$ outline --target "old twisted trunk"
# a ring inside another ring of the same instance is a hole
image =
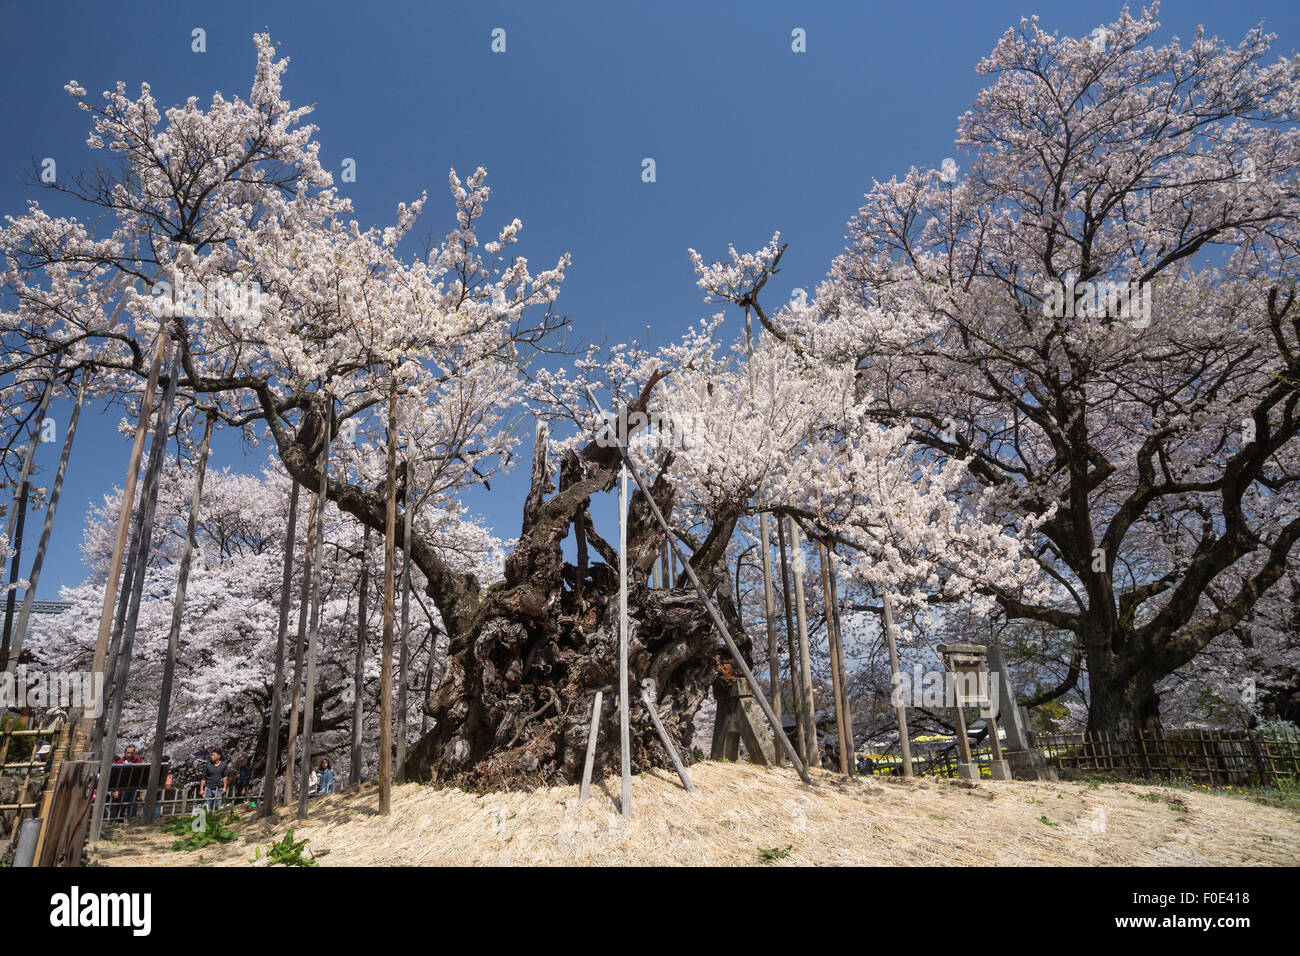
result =
[[[618,609],[617,551],[595,532],[586,509],[592,494],[610,490],[617,475],[616,455],[572,455],[562,464],[560,493],[552,498],[541,432],[521,539],[507,564],[505,581],[487,590],[481,609],[469,627],[452,639],[441,684],[425,707],[435,726],[409,753],[407,779],[434,780],[488,790],[574,783],[581,778],[595,691],[605,691],[594,765],[596,777],[617,771],[619,756],[617,727]],[[630,499],[628,528],[630,727],[632,771],[672,765],[641,700],[642,681],[652,681],[658,713],[680,752],[689,759],[695,715],[718,675],[720,643],[695,592],[650,589],[647,584],[661,538],[639,490]],[[560,545],[570,526],[579,530],[584,544],[578,566],[564,562]],[[672,510],[672,490],[661,476],[650,489],[665,514]],[[602,560],[589,561],[588,548]]]
[[[618,770],[617,693],[618,602],[617,551],[596,532],[587,510],[592,496],[612,490],[621,462],[618,447],[594,441],[564,457],[558,490],[551,481],[545,429],[539,429],[519,542],[506,560],[504,579],[484,589],[473,576],[454,571],[429,541],[412,536],[412,562],[422,570],[448,633],[449,648],[438,686],[423,706],[433,728],[409,750],[405,767],[407,780],[466,786],[476,789],[515,789],[576,782],[581,776],[595,691],[606,691],[594,764],[596,777]],[[735,680],[729,659],[695,591],[649,589],[648,576],[663,540],[640,490],[630,499],[628,525],[630,729],[633,772],[672,765],[641,701],[642,681],[653,681],[659,715],[685,760],[690,761],[695,714],[717,680]],[[745,653],[749,647],[732,603],[723,561],[735,518],[720,519],[690,561],[707,588],[717,588],[723,615]],[[382,532],[386,519],[382,493],[330,478],[327,496],[365,524]],[[274,429],[285,468],[301,483],[319,479],[310,455],[312,440]],[[674,489],[661,473],[650,486],[657,505],[671,519]],[[561,542],[573,530],[578,530],[578,566],[564,562]],[[644,410],[657,377],[628,406],[629,413]],[[403,545],[403,528],[393,529]]]

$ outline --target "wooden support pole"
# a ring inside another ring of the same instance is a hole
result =
[[[396,500],[396,453],[397,435],[396,414],[397,386],[395,376],[390,382],[387,436],[387,466],[383,624],[381,663],[379,759],[379,811],[381,815],[389,815],[391,811],[392,767],[393,652],[394,635]]]
[[[139,552],[139,527],[138,516],[134,516],[128,550],[125,557],[120,594],[106,659],[101,699],[106,703],[113,697],[113,688],[122,636],[124,630],[129,603],[128,597],[134,589],[134,578]],[[93,745],[97,747],[103,739],[108,716],[107,706],[98,708],[99,712],[95,717],[93,732]]]
[[[804,555],[799,527],[792,518],[789,523],[794,573],[795,602],[800,670],[802,704],[804,709],[805,759],[808,765],[815,766],[820,764],[816,726],[816,711],[812,679],[812,670],[807,621],[808,617],[803,583]]]
[[[943,656],[947,674],[946,686],[950,689],[953,696],[953,707],[960,764],[965,766],[958,766],[959,774],[968,774],[973,779],[977,779],[979,775],[978,767],[973,764],[972,757],[964,714],[963,697],[959,683],[960,671],[946,654],[945,645],[940,645],[938,649]]]
[[[55,391],[57,371],[61,353],[58,353],[53,361],[33,422],[31,436],[16,485],[20,496],[31,474],[43,424]],[[8,545],[12,548],[15,538],[15,525],[21,510],[15,506],[11,506],[7,515],[4,536]],[[9,635],[7,627],[3,638],[7,644]]]
[[[45,420],[45,412],[49,412],[49,404],[55,396],[55,377],[60,368],[56,358],[55,365],[49,369],[49,375],[40,394],[40,405],[36,406],[36,414],[31,422],[31,439],[27,444],[27,452],[22,459],[22,468],[19,468],[17,485],[20,490],[31,475],[31,469],[36,461],[36,446],[40,445],[40,430]],[[12,542],[14,535],[13,530],[18,514],[18,510],[11,507],[4,520],[4,540]]]
[[[991,749],[992,759],[996,760],[1000,760],[1004,759],[1002,746],[998,734],[998,728],[996,716],[996,712],[991,709],[986,724],[991,744]]]
[[[901,691],[901,676],[895,636],[892,609],[892,600],[887,589],[882,588],[883,619],[891,670],[892,690],[895,694]],[[905,704],[900,698],[894,701],[900,744],[900,750],[904,776],[911,777],[914,773],[910,752],[910,743]],[[964,727],[962,732],[964,741]]]
[[[770,705],[774,713],[780,716],[783,712],[779,664],[779,643],[776,632],[775,609],[770,548],[770,539],[767,513],[763,510],[759,515],[761,565],[764,595],[764,610],[768,649]],[[782,755],[777,733],[773,733],[774,760],[779,763]]]
[[[804,744],[804,714],[802,688],[800,677],[793,607],[794,603],[789,573],[784,519],[778,517],[776,523],[779,557],[782,579],[783,610],[786,628],[787,650],[793,709],[795,717],[795,729],[800,751]]]
[[[833,598],[831,606],[835,637],[835,649],[837,657],[845,710],[845,733],[850,751],[849,774],[853,776],[857,772],[855,748],[856,744],[853,715],[849,690],[849,672],[846,665],[843,636],[840,617],[838,583],[833,547],[828,547],[828,553],[831,559],[829,565],[830,592]]]
[[[16,511],[16,521],[12,538],[7,539],[6,543],[11,550],[10,573],[6,591],[2,633],[0,633],[0,670],[7,670],[15,611],[24,532],[29,492],[29,482],[24,478],[20,483],[18,492],[10,508],[11,518]],[[39,441],[39,428],[33,438],[33,442]],[[28,593],[31,589],[29,584]]]
[[[846,734],[848,712],[837,642],[833,607],[835,599],[831,584],[828,553],[824,544],[817,542],[824,600],[824,615],[832,677],[832,684],[839,745],[839,761],[841,773],[850,776],[852,763],[851,743]]]
[[[603,691],[597,690],[594,696],[593,706],[589,730],[589,736],[586,749],[583,775],[580,789],[579,802],[585,802],[589,794],[594,762],[594,758],[599,732],[599,726],[603,697]]]
[[[732,638],[720,613],[688,560],[682,554],[681,559],[684,572],[703,603],[713,625],[717,629],[733,659],[752,689],[757,688],[758,683],[743,656]],[[663,530],[670,547],[675,553],[677,546],[671,528],[645,482],[632,462],[626,448],[620,444],[619,448],[624,467],[636,482],[644,497],[652,515]],[[811,779],[789,740],[781,732],[781,743],[804,783],[811,784]],[[754,696],[773,730],[780,730],[779,718],[772,712],[770,705],[762,694],[755,692]],[[603,419],[604,413],[591,390],[587,387],[586,395]]]
[[[367,607],[369,584],[369,544],[371,529],[367,525],[363,531],[362,565],[360,575],[360,593],[358,611],[356,650],[354,661],[353,684],[354,697],[351,738],[349,782],[351,787],[358,787],[361,781],[364,704],[364,661],[367,631]]]
[[[79,383],[77,397],[71,413],[56,474],[51,489],[41,533],[29,577],[29,583],[9,650],[9,657],[1,669],[13,672],[16,668],[22,649],[51,535],[81,411],[83,406],[90,373],[84,371]]]
[[[685,789],[691,793],[694,789],[692,784],[675,746],[666,731],[657,712],[656,703],[654,698],[655,686],[652,680],[648,679],[642,683],[641,692],[642,700],[646,707],[657,733],[668,752]]]
[[[59,785],[64,763],[70,759],[75,733],[74,721],[70,713],[62,724],[57,744],[52,749],[50,767],[45,786],[40,813],[41,824],[33,866],[41,866],[43,851],[52,828],[52,809],[55,795]]]
[[[626,461],[620,472],[618,505],[619,515],[619,696],[621,777],[621,813],[623,817],[631,817],[630,748],[630,728],[628,712],[629,704],[627,586],[627,525],[628,473]]]
[[[186,532],[178,573],[159,697],[159,704],[144,807],[145,821],[154,821],[158,790],[161,779],[161,769],[180,634],[192,557],[196,541],[196,532],[201,503],[201,497],[216,416],[211,410],[207,415],[204,432],[199,451],[196,474]]]
[[[314,490],[310,499],[308,513],[308,531],[304,549],[303,564],[303,576],[300,589],[299,611],[295,642],[295,658],[292,685],[292,696],[290,708],[284,791],[283,797],[286,808],[290,803],[295,772],[298,732],[301,716],[302,673],[305,655],[312,582],[314,577],[315,547],[317,532],[315,517],[319,492]]]
[[[314,520],[315,533],[313,569],[311,588],[309,633],[306,645],[306,666],[300,762],[298,806],[298,819],[305,819],[307,815],[312,759],[313,724],[314,720],[317,648],[320,638],[321,597],[323,576],[324,517],[328,498],[328,478],[330,446],[334,421],[333,397],[326,392],[326,407],[322,413],[323,426],[319,489],[316,496]]]
[[[93,662],[93,675],[103,675],[124,552],[134,506],[134,499],[145,438],[163,358],[166,339],[166,326],[160,325],[153,349],[146,385],[142,395],[138,421],[121,498],[117,532],[108,569]]]
[[[436,642],[436,634],[431,628],[429,635],[429,646],[424,678],[421,701],[427,701],[430,697],[435,660]],[[429,723],[429,717],[426,709],[423,705],[420,709],[421,713],[421,734],[427,734],[430,728]]]
[[[972,762],[972,757],[968,739],[963,706],[959,695],[955,700],[954,715],[957,726],[957,741],[961,761],[969,766]]]
[[[276,804],[275,788],[279,759],[279,743],[286,644],[294,558],[299,491],[299,484],[291,477],[291,486],[288,517],[284,548],[281,589],[279,599],[276,652],[272,690],[266,765],[259,816],[270,817]]]
[[[410,613],[411,585],[411,545],[413,514],[415,506],[413,472],[408,444],[403,524],[402,596],[399,650],[397,718],[397,782],[404,783],[407,751]]]
[[[109,779],[127,687],[133,647],[148,564],[159,483],[180,367],[180,345],[175,352],[162,402],[159,408],[137,516],[137,543],[134,574],[129,596],[123,595],[129,602],[122,633],[121,646],[113,666],[111,709],[105,728],[100,755],[100,769],[89,838],[93,844],[101,838],[107,784]]]
[[[759,517],[761,562],[763,579],[765,620],[768,646],[770,692],[770,705],[773,712],[780,718],[783,711],[780,683],[778,642],[776,636],[774,599],[770,550],[770,541],[767,512],[760,505]],[[751,399],[755,394],[754,355],[754,338],[750,307],[746,304],[744,325],[749,367],[749,382]],[[773,741],[773,760],[779,765],[781,758],[781,748],[777,737],[781,730],[775,729]],[[752,691],[755,695],[759,694],[759,688],[753,686]],[[792,677],[794,664],[791,656]]]

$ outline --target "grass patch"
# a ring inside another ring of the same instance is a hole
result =
[[[787,858],[792,850],[792,845],[788,845],[783,848],[759,848],[758,852],[761,859],[764,864],[769,864],[775,861]]]
[[[183,837],[172,844],[170,849],[174,851],[191,851],[211,845],[229,842],[237,838],[237,834],[228,827],[235,822],[236,815],[233,809],[224,813],[204,811],[193,817],[179,817],[163,827],[164,832]]]
[[[1171,780],[1165,786],[1189,792],[1211,794],[1248,800],[1263,805],[1286,809],[1300,814],[1300,781],[1284,778],[1277,785],[1268,787],[1240,786],[1211,786],[1182,776]]]
[[[323,856],[328,851],[323,851],[319,854],[313,854],[311,850],[307,850],[307,856],[302,856],[308,842],[307,839],[293,841],[293,830],[291,829],[279,840],[269,846],[266,857],[269,865],[277,865],[301,867],[315,867],[319,865],[316,861],[317,856]],[[260,848],[255,850],[251,863],[261,859]]]

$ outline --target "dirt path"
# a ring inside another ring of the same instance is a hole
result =
[[[1300,864],[1300,814],[1229,796],[1142,785],[1014,782],[843,778],[816,770],[813,788],[803,786],[791,770],[768,770],[750,765],[703,763],[689,768],[697,793],[688,795],[673,776],[660,771],[633,778],[633,819],[623,821],[616,808],[617,778],[595,785],[587,803],[578,805],[576,787],[484,795],[410,785],[394,789],[392,816],[378,817],[376,788],[317,799],[304,826],[287,813],[272,827],[249,818],[236,823],[239,840],[193,852],[172,852],[167,848],[177,838],[138,826],[116,831],[94,856],[104,866],[249,865],[256,846],[263,849],[292,825],[296,839],[307,838],[321,865],[762,865],[760,849],[792,848],[776,865],[1295,865]]]

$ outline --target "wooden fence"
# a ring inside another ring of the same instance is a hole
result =
[[[27,728],[14,722],[0,727],[0,856],[16,840],[23,820],[39,809],[46,788],[50,785],[50,768],[62,744],[66,723],[60,721],[43,728]]]
[[[1248,731],[1213,729],[1144,733],[1132,738],[1077,734],[1031,734],[1031,745],[1040,750],[1048,764],[1068,773],[1091,774],[1104,773],[1122,777],[1148,779],[1186,779],[1214,786],[1248,786],[1273,788],[1300,784],[1300,735],[1260,736]],[[915,774],[948,777],[957,777],[957,749],[954,741],[914,741],[911,748]],[[868,756],[867,772],[882,775],[901,774],[901,758],[896,751]],[[990,777],[991,747],[986,743],[971,747],[972,762],[980,768],[981,777]]]
[[[1058,734],[1031,734],[1031,744],[1040,750],[1048,763],[1064,771],[1084,773],[1112,773],[1118,776],[1151,779],[1186,779],[1214,786],[1252,786],[1275,787],[1300,781],[1300,738],[1294,735],[1261,737],[1249,731],[1211,729],[1140,733],[1137,737],[1115,737],[1110,735]]]
[[[936,747],[927,742],[913,742],[911,755],[913,771],[916,775],[925,775],[945,777],[956,777],[959,757],[955,741],[941,742]],[[896,749],[883,754],[868,756],[868,772],[877,775],[901,775],[901,758]],[[981,776],[985,778],[991,777],[990,765],[992,750],[990,745],[977,746],[971,745],[972,763],[979,767]]]

